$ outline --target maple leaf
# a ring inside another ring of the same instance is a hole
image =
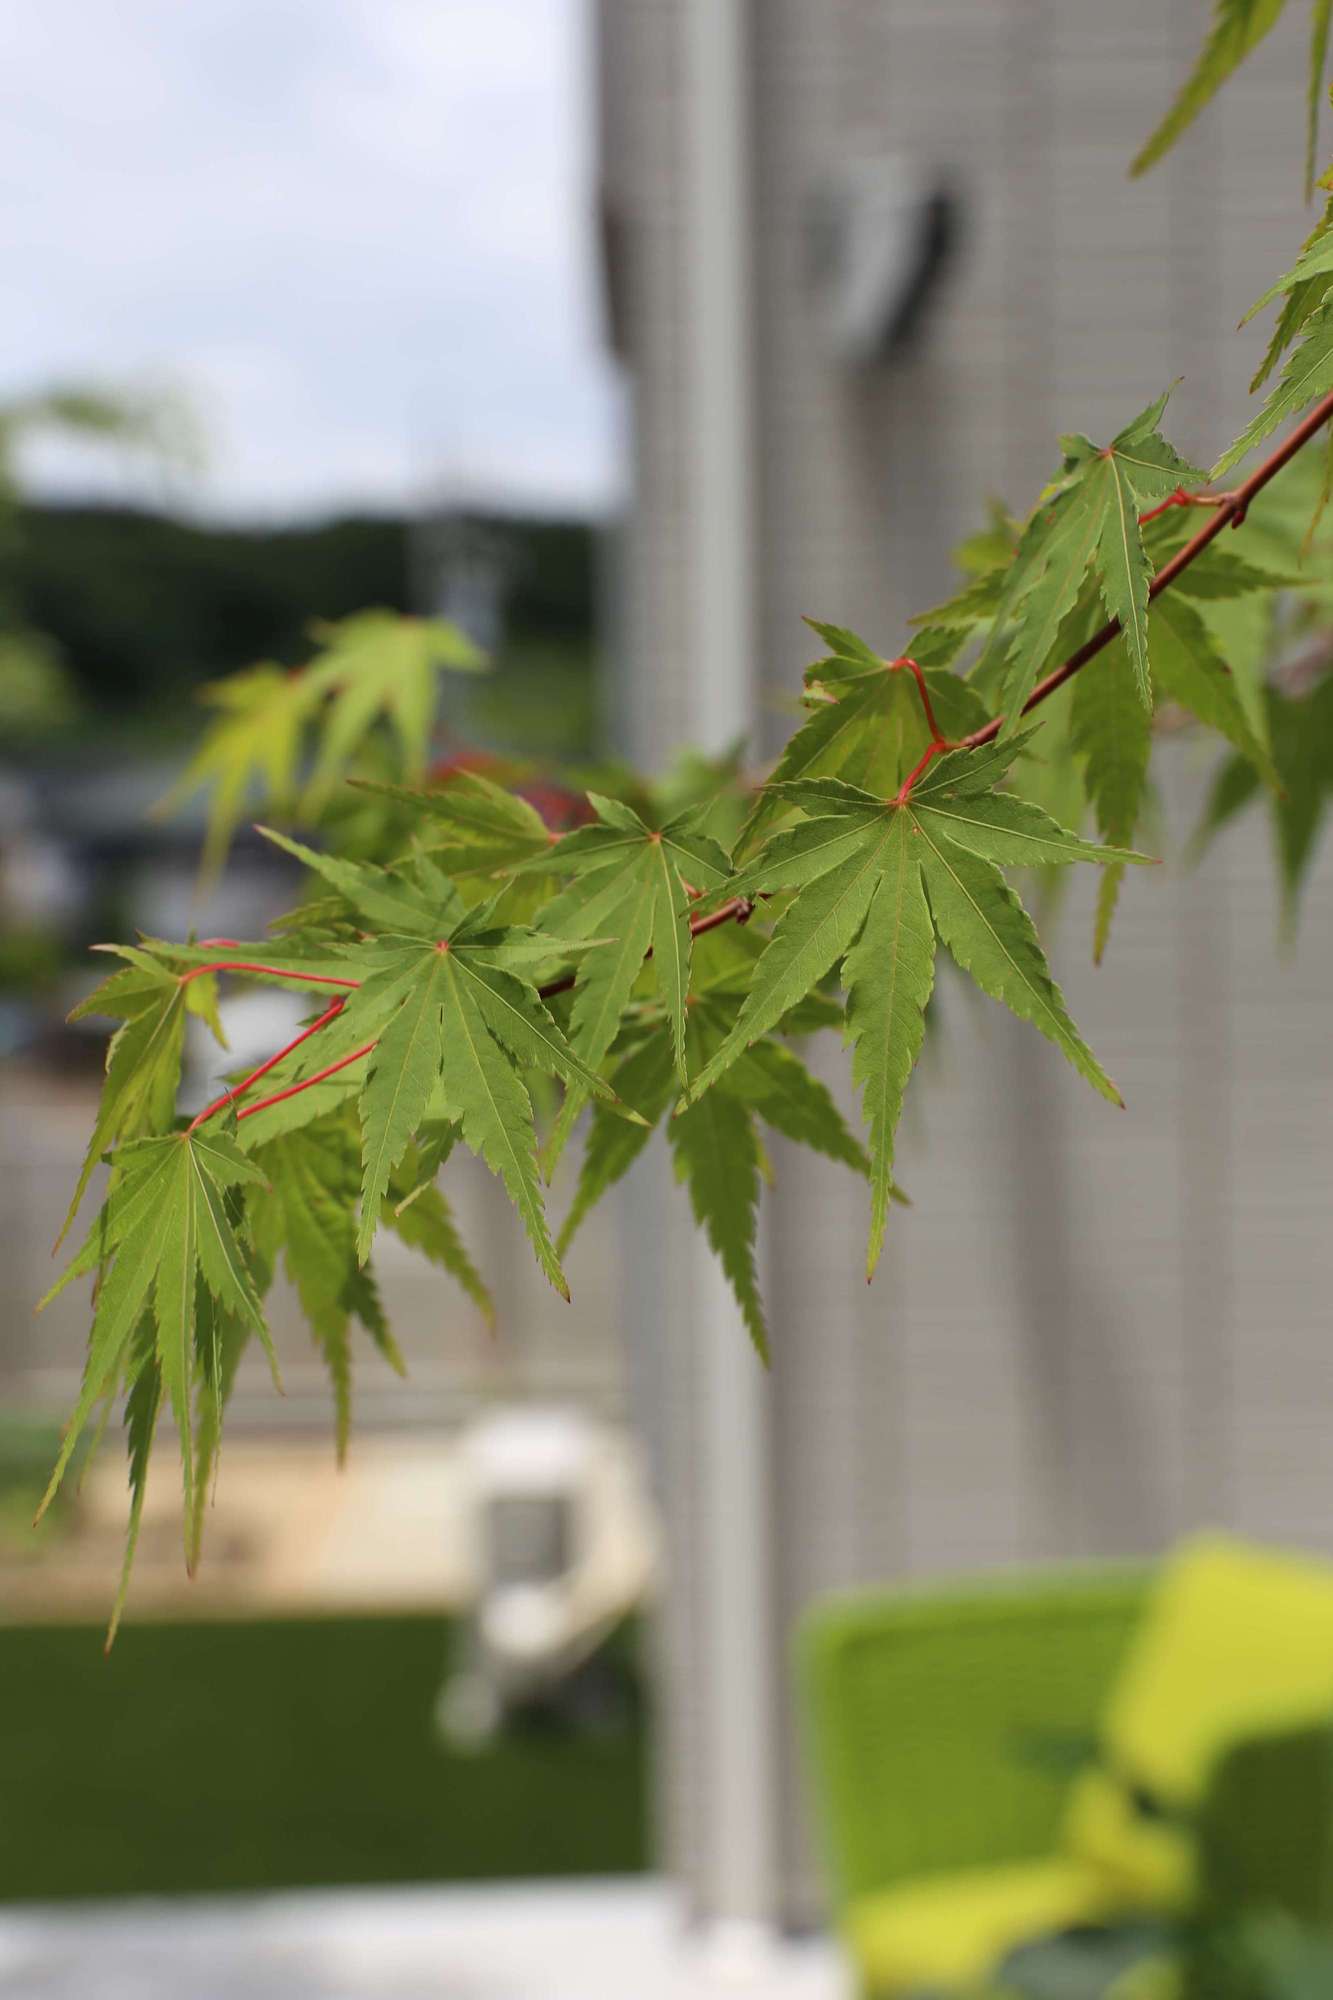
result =
[[[612,1073],[618,1095],[640,1113],[640,1124],[609,1116],[594,1105],[574,1196],[557,1238],[557,1251],[563,1256],[586,1217],[610,1188],[621,1180],[645,1148],[657,1123],[676,1098],[678,1086],[670,1031],[664,1017],[655,1033],[651,1028],[627,1039]]]
[[[763,852],[727,886],[732,893],[799,891],[777,923],[728,1035],[689,1086],[686,1102],[695,1103],[836,964],[847,989],[846,1028],[867,1120],[872,1176],[872,1216],[868,1274],[880,1253],[893,1163],[893,1139],[908,1078],[920,1049],[937,937],[980,987],[1044,1032],[1097,1090],[1118,1104],[1119,1094],[1079,1035],[1050,974],[1030,920],[1000,871],[1002,865],[1141,861],[1146,857],[1094,845],[1065,830],[1034,805],[989,786],[1023,741],[1013,739],[978,752],[954,751],[929,768],[908,799],[883,798],[833,779],[786,783],[782,795],[812,816],[769,840]]]
[[[1298,414],[1307,404],[1333,387],[1333,307],[1325,302],[1309,315],[1302,325],[1303,339],[1288,359],[1277,384],[1254,419],[1218,460],[1209,477],[1219,479],[1288,417]]]
[[[988,641],[974,672],[981,678],[1007,658],[1014,663],[1002,686],[1007,731],[1017,727],[1025,704],[1079,599],[1085,576],[1092,569],[1107,616],[1119,621],[1142,703],[1152,706],[1148,637],[1148,607],[1151,570],[1138,515],[1185,484],[1205,477],[1178,455],[1157,429],[1168,398],[1164,393],[1101,449],[1080,434],[1065,438],[1063,470],[1047,489],[1026,528],[1010,569]]]
[[[392,785],[354,781],[355,788],[383,796],[411,809],[416,818],[441,827],[443,839],[430,838],[423,843],[439,867],[454,875],[487,874],[511,868],[546,852],[554,840],[543,819],[527,801],[478,772],[462,771],[452,774],[448,784],[425,792]]]
[[[310,730],[318,736],[314,768],[306,793],[306,810],[318,811],[382,719],[393,729],[409,777],[422,774],[435,716],[437,679],[441,670],[476,672],[486,666],[483,658],[459,630],[445,621],[408,618],[374,609],[314,628],[324,650],[301,671],[265,662],[204,686],[200,698],[219,714],[179,779],[160,804],[159,813],[172,812],[201,789],[211,791],[201,872],[204,881],[215,880],[252,796],[264,795],[270,811],[293,797]]]
[[[249,1230],[258,1253],[272,1266],[282,1254],[308,1324],[327,1365],[334,1394],[336,1448],[340,1464],[345,1456],[351,1420],[351,1319],[357,1317],[399,1373],[403,1366],[389,1335],[372,1272],[358,1260],[354,1213],[360,1177],[356,1127],[336,1113],[269,1141],[249,1154],[266,1183],[249,1205]]]
[[[225,1311],[206,1289],[199,1297],[199,1337],[198,1342],[199,1386],[195,1440],[195,1476],[194,1505],[186,1514],[186,1567],[192,1575],[197,1567],[202,1545],[205,1511],[215,1479],[222,1436],[223,1417],[243,1356],[256,1329],[249,1316]],[[257,1292],[264,1297],[272,1277],[251,1245],[251,1261]],[[122,1583],[122,1599],[129,1572],[127,1566]]]
[[[162,1367],[157,1355],[151,1314],[144,1314],[132,1338],[127,1371],[130,1385],[126,1399],[125,1422],[131,1500],[119,1583],[109,1623],[105,1645],[108,1652],[114,1642],[126,1600],[141,1526],[150,1457],[162,1401],[163,1385]]]
[[[428,1114],[459,1126],[464,1143],[504,1181],[547,1278],[565,1298],[569,1291],[546,1226],[537,1170],[532,1104],[522,1072],[529,1066],[609,1098],[615,1093],[575,1051],[525,975],[570,945],[524,927],[492,925],[489,904],[466,909],[461,895],[418,856],[415,879],[336,859],[271,832],[269,837],[319,873],[369,917],[391,928],[360,946],[354,958],[361,980],[335,1024],[337,1047],[363,1048],[367,1061],[359,1096],[363,1163],[358,1253],[365,1260],[391,1176]]]
[[[1318,144],[1318,120],[1325,73],[1327,68],[1331,29],[1333,29],[1333,0],[1313,0],[1308,71],[1306,151],[1305,160],[1305,194],[1308,201],[1313,191]]]
[[[267,1340],[261,1303],[227,1199],[230,1190],[264,1178],[226,1133],[200,1130],[126,1142],[113,1155],[115,1171],[99,1221],[48,1299],[78,1272],[100,1268],[95,1312],[83,1382],[38,1518],[55,1495],[79,1436],[97,1404],[118,1386],[142,1318],[151,1320],[153,1357],[180,1437],[186,1516],[193,1512],[195,1489],[193,1442],[195,1366],[202,1293],[225,1311],[246,1319]]]
[[[1333,679],[1325,679],[1304,699],[1291,699],[1276,688],[1265,689],[1265,706],[1273,757],[1281,788],[1267,797],[1282,890],[1281,925],[1287,936],[1293,935],[1300,899],[1333,791]],[[1259,793],[1262,778],[1253,760],[1238,755],[1226,760],[1217,774],[1192,846],[1197,853]]]
[[[489,1327],[494,1328],[496,1315],[493,1297],[462,1242],[451,1208],[434,1179],[458,1134],[453,1125],[440,1124],[432,1128],[424,1127],[391,1177],[385,1219],[387,1226],[407,1245],[447,1272],[479,1309]]]
[[[251,798],[260,792],[273,804],[287,800],[294,788],[304,729],[312,704],[312,691],[303,677],[273,664],[261,664],[204,686],[199,698],[220,713],[179,778],[157,808],[162,815],[176,810],[199,790],[211,788],[201,872],[206,881],[216,879]]]
[[[486,659],[458,627],[445,620],[407,617],[385,610],[368,610],[313,628],[323,644],[322,654],[305,669],[302,677],[311,700],[326,704],[320,719],[320,742],[307,794],[307,809],[317,807],[375,725],[385,719],[395,734],[409,781],[419,779],[424,772],[436,708],[438,671],[483,671]]]
[[[1212,26],[1195,66],[1166,115],[1132,162],[1130,173],[1139,176],[1161,159],[1256,46],[1266,37],[1284,10],[1285,0],[1215,0]],[[1316,25],[1316,53],[1322,74],[1322,57]],[[1316,0],[1316,15],[1324,10],[1323,0]]]
[[[789,1048],[769,1040],[759,1041],[731,1066],[719,1088],[698,1104],[682,1103],[670,1023],[661,1012],[655,1022],[639,1022],[623,1042],[613,1076],[619,1095],[638,1109],[645,1122],[632,1126],[599,1104],[594,1109],[575,1194],[557,1241],[562,1255],[591,1208],[633,1166],[656,1125],[675,1104],[682,1108],[666,1125],[676,1177],[687,1189],[693,1212],[723,1268],[758,1353],[768,1358],[768,1336],[755,1266],[755,1228],[763,1159],[757,1121],[865,1175],[870,1171],[866,1153],[846,1125],[830,1093]],[[744,995],[733,966],[724,963],[691,994],[687,1032],[690,1067],[700,1068],[726,1039]]]
[[[737,858],[745,858],[791,807],[775,785],[830,775],[876,790],[889,791],[917,761],[932,738],[913,677],[895,662],[882,658],[854,634],[816,620],[805,621],[836,651],[807,670],[806,686],[821,696],[821,704],[789,741],[772,774],[772,780],[755,802],[736,843]],[[939,728],[949,737],[962,737],[990,720],[990,713],[974,689],[955,674],[925,666],[922,674]]]
[[[1308,319],[1325,298],[1333,277],[1333,199],[1326,203],[1323,215],[1303,244],[1302,253],[1295,266],[1276,280],[1247,311],[1240,324],[1245,326],[1266,306],[1285,293],[1285,299],[1264,357],[1251,382],[1250,389],[1254,393],[1270,375],[1279,358]]]
[[[1261,741],[1238,694],[1235,679],[1217,649],[1207,624],[1183,595],[1161,596],[1152,608],[1154,674],[1161,693],[1182,706],[1206,726],[1216,731],[1253,765],[1261,778],[1276,791],[1282,787],[1268,747]],[[1123,835],[1106,837],[1129,839],[1132,827]]]
[[[1074,682],[1070,720],[1072,749],[1084,759],[1084,787],[1100,836],[1114,845],[1126,845],[1133,837],[1146,799],[1152,746],[1152,719],[1139,698],[1135,677],[1122,640],[1118,639]],[[1099,963],[1105,954],[1124,870],[1123,864],[1113,863],[1106,868],[1098,885],[1094,920],[1093,957]]]
[[[1008,564],[1015,552],[1020,532],[1016,527],[1013,542],[1006,545],[1000,558],[991,566],[968,580],[951,598],[923,613],[913,615],[909,622],[912,627],[943,633],[957,631],[965,634],[980,626],[990,624],[1000,607],[1004,593],[1004,580]]]
[[[770,1131],[839,1161],[869,1180],[868,1276],[883,1253],[901,1106],[921,1049],[940,945],[983,990],[1043,1031],[1101,1095],[1118,1095],[1073,1023],[1005,869],[1101,864],[1094,947],[1100,957],[1148,787],[1154,698],[1185,710],[1230,746],[1204,821],[1215,830],[1267,785],[1290,923],[1333,786],[1333,679],[1289,699],[1324,663],[1317,650],[1264,685],[1276,649],[1327,624],[1324,508],[1333,473],[1303,449],[1329,413],[1317,408],[1233,495],[1178,491],[1201,477],[1162,437],[1163,396],[1101,448],[1077,434],[1025,525],[1000,506],[958,554],[962,586],[912,622],[914,657],[885,658],[846,625],[810,621],[826,650],[804,677],[804,720],[752,805],[737,748],[711,759],[688,753],[656,784],[616,767],[587,808],[594,822],[560,840],[496,778],[521,775],[495,762],[424,789],[439,670],[481,665],[452,627],[371,611],[323,629],[323,650],[299,676],[265,665],[207,692],[216,722],[173,800],[210,789],[205,868],[216,868],[253,789],[319,813],[327,854],[272,836],[321,879],[268,945],[142,943],[80,1011],[115,1018],[104,1097],[65,1230],[100,1159],[110,1167],[104,1204],[57,1285],[95,1273],[94,1317],[83,1384],[51,1490],[85,1429],[124,1397],[131,1503],[117,1624],[141,1522],[148,1455],[164,1406],[180,1435],[188,1565],[196,1559],[227,1398],[250,1340],[268,1341],[261,1301],[284,1260],[332,1378],[340,1451],[350,1417],[354,1319],[397,1367],[368,1255],[379,1225],[434,1260],[489,1314],[490,1303],[437,1181],[455,1145],[465,1144],[504,1180],[547,1276],[567,1295],[559,1257],[591,1206],[629,1167],[662,1120],[677,1175],[761,1352],[768,1346],[756,1269],[756,1217]],[[185,1015],[217,1023],[218,969],[325,997],[299,1036],[173,1132]],[[1333,200],[1292,266],[1258,304],[1283,303],[1259,374],[1268,398],[1217,472],[1333,386]],[[1138,164],[1159,156],[1275,22],[1283,0],[1214,0],[1212,30],[1193,74]],[[533,1096],[553,1107],[552,1075],[565,1086],[541,1162],[548,1170],[590,1099],[589,1127],[573,1202],[554,1243],[542,1207]],[[869,1143],[849,1132],[830,1094],[780,1037],[841,1026]],[[1333,0],[1311,0],[1307,161],[1333,24]],[[1022,711],[1077,675],[1040,747]],[[570,826],[585,806],[539,787]],[[1106,846],[1071,832],[1088,805]],[[1247,522],[1244,556],[1213,537]],[[1190,500],[1220,508],[1200,530]]]
[[[589,1067],[600,1062],[612,1044],[623,1010],[649,950],[652,980],[670,1023],[677,1074],[685,1077],[685,1004],[690,985],[693,945],[689,922],[692,893],[725,882],[731,865],[725,852],[699,828],[693,808],[654,829],[627,804],[590,792],[596,820],[561,838],[545,855],[527,864],[527,871],[566,873],[574,878],[574,889],[542,912],[542,929],[566,941],[602,935],[612,941],[579,966],[570,1016],[570,1041]]]
[[[105,1083],[96,1121],[55,1247],[64,1239],[82,1201],[95,1166],[108,1148],[120,1141],[161,1131],[170,1121],[178,1088],[186,1016],[193,1012],[208,1021],[220,1043],[223,1039],[216,1012],[216,981],[208,976],[183,984],[177,972],[146,950],[128,946],[101,946],[127,962],[72,1010],[71,1021],[99,1015],[119,1020],[123,1025],[112,1035],[107,1050]]]

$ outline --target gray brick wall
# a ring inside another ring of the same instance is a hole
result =
[[[1330,870],[1314,884],[1299,956],[1275,965],[1273,872],[1258,826],[1236,832],[1201,871],[1129,884],[1108,965],[1089,967],[1087,887],[1077,889],[1055,933],[1055,958],[1077,1014],[1130,1102],[1125,1115],[1099,1105],[1040,1040],[955,987],[906,1119],[902,1174],[914,1197],[869,1294],[860,1278],[865,1204],[837,1170],[779,1155],[765,1238],[776,1347],[771,1394],[779,1561],[777,1647],[809,1596],[835,1584],[1086,1553],[1156,1548],[1204,1519],[1333,1550],[1333,1374],[1328,1361],[1333,1105],[1324,1029],[1333,951],[1325,916]],[[1191,0],[753,0],[757,215],[761,739],[772,749],[807,653],[801,611],[854,622],[885,649],[903,644],[906,616],[948,585],[947,550],[995,492],[1024,507],[1053,465],[1057,430],[1106,434],[1179,374],[1170,434],[1206,462],[1239,422],[1262,328],[1231,329],[1297,240],[1303,23],[1278,33],[1175,157],[1142,183],[1124,168],[1194,52],[1207,9]],[[681,306],[691,275],[680,200],[679,0],[602,0],[617,184],[629,193],[635,496],[627,566],[631,750],[655,762],[687,732],[683,608],[688,602]],[[918,348],[894,364],[855,375],[829,358],[813,311],[806,232],[813,194],[840,162],[889,148],[946,172],[963,200],[967,242]],[[656,1361],[675,1540],[668,1815],[679,1870],[705,1910],[691,1716],[690,1567],[693,1538],[687,1388]],[[815,1907],[793,1761],[787,1757],[780,1910],[796,1920]],[[1177,829],[1190,819],[1202,776],[1187,748],[1169,760],[1167,811]],[[642,1333],[669,1342],[660,1298]]]

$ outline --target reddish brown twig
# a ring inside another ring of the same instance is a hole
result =
[[[211,1117],[248,1092],[252,1086],[327,1024],[341,1013],[346,1003],[341,999],[336,999],[318,1019],[303,1030],[284,1047],[257,1067],[239,1083],[221,1095],[203,1109],[187,1128],[187,1134],[195,1131]]]
[[[203,1109],[186,1130],[191,1133],[228,1104],[236,1101],[294,1050],[316,1034],[341,1013],[346,1003],[340,999],[334,1001],[322,1016],[240,1082]],[[373,1039],[358,1050],[343,1057],[308,1078],[302,1079],[238,1112],[238,1122],[317,1085],[372,1051],[377,1042]],[[737,896],[707,915],[690,920],[691,937],[698,937],[730,921],[746,924],[753,913],[754,905],[750,898]],[[182,983],[207,971],[268,972],[296,978],[315,977],[250,962],[230,962],[195,969],[183,976]],[[539,997],[545,1000],[573,989],[576,975],[571,974],[538,988]],[[359,980],[341,980],[326,982],[353,989],[360,988]]]
[[[1186,570],[1226,526],[1240,527],[1254,498],[1319,430],[1333,418],[1333,391],[1323,397],[1280,445],[1239,488],[1221,497],[1215,511],[1197,533],[1157,572],[1149,587],[1150,599],[1159,596]],[[1096,657],[1121,630],[1119,619],[1112,619],[1037,685],[1022,707],[1024,715],[1038,706]],[[1005,723],[1002,714],[961,740],[960,748],[973,749],[995,740]]]
[[[721,905],[718,909],[704,916],[691,919],[689,927],[692,939],[702,935],[728,922],[747,923],[753,913],[754,903],[750,898],[738,896]],[[546,1000],[572,990],[576,982],[576,974],[569,974],[538,989],[539,998]],[[651,947],[645,955],[645,962],[653,956]]]
[[[916,784],[935,757],[950,749],[958,746],[947,743],[942,737],[930,743],[917,763],[903,781],[895,798],[895,805],[902,806],[906,804]]]
[[[310,1077],[297,1082],[247,1107],[238,1114],[238,1122],[299,1094],[320,1083],[372,1052],[377,1045],[377,1038],[371,1040],[357,1050],[331,1063]]]
[[[179,976],[181,986],[207,974],[226,971],[258,974],[351,990],[359,987],[360,981],[304,972],[259,962],[243,961],[219,961],[190,969]]]
[[[944,740],[935,716],[923,670],[915,659],[909,656],[900,656],[889,662],[890,671],[907,671],[914,677],[923,711],[934,743],[942,744]]]
[[[1139,525],[1144,526],[1172,509],[1194,506],[1199,507],[1220,507],[1235,497],[1229,492],[1218,494],[1191,493],[1179,486],[1159,504],[1138,516]]]
[[[940,729],[934,713],[923,671],[915,660],[908,656],[901,656],[889,663],[890,670],[909,670],[914,677],[931,740],[921,758],[904,780],[896,796],[895,802],[899,807],[906,804],[916,784],[935,757],[958,746],[946,739]]]

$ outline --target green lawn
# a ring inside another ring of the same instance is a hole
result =
[[[128,1626],[105,1661],[99,1629],[62,1627],[0,1629],[0,1900],[242,1889],[258,1887],[616,1872],[643,1868],[646,1858],[645,1720],[638,1688],[636,1635],[628,1630],[611,1643],[611,1666],[624,1681],[627,1718],[618,1729],[592,1735],[550,1721],[525,1723],[477,1755],[461,1755],[440,1744],[431,1722],[450,1637],[438,1618],[408,1617]]]

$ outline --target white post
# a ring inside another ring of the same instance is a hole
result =
[[[755,615],[751,141],[747,0],[684,0],[685,287],[689,515],[693,540],[687,572],[693,583],[689,715],[692,736],[707,751],[718,752],[752,727],[754,717]],[[698,1446],[695,1571],[702,1762],[705,1908],[728,1952],[762,1936],[776,1914],[777,1727],[769,1504],[769,1390],[724,1277],[706,1245],[695,1239],[689,1287],[698,1402],[693,1421]]]

